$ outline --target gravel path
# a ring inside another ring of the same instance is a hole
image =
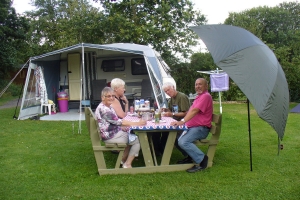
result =
[[[18,99],[14,99],[16,100],[12,100],[3,105],[0,106],[0,109],[9,108],[16,107],[17,103],[18,103]],[[18,105],[19,106],[20,106],[21,100],[21,98]]]

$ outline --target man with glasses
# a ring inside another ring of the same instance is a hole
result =
[[[187,112],[190,107],[190,102],[187,96],[183,93],[176,90],[174,85],[170,82],[167,82],[163,84],[162,88],[167,95],[171,97],[168,101],[168,108],[162,108],[163,117],[164,116],[168,117],[172,117],[176,120],[180,120],[185,116]],[[156,151],[156,154],[160,155],[163,153],[169,133],[167,132],[164,132],[160,133],[154,133],[152,137],[155,151]],[[184,156],[188,155],[177,146],[177,139],[175,143],[175,144],[181,152],[182,152]]]

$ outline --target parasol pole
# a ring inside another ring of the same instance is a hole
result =
[[[221,93],[219,90],[218,94],[219,92],[219,100],[220,110],[220,114],[222,114],[222,108],[221,97]],[[217,67],[217,74],[219,74],[219,70]]]
[[[249,100],[247,97],[247,102],[248,118],[248,125],[249,139],[250,155],[250,171],[252,171],[252,150],[251,137],[251,133],[250,118],[250,111],[249,104]]]

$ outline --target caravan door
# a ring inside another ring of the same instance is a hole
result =
[[[80,54],[78,53],[74,54],[68,54],[68,69],[69,87],[69,100],[80,100],[81,79],[80,60]]]

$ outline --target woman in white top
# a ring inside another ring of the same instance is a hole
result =
[[[119,118],[123,118],[127,115],[129,107],[129,103],[126,97],[125,95],[124,97],[125,89],[125,83],[122,79],[118,78],[114,78],[111,82],[110,84],[115,94],[115,98],[111,105],[111,107],[113,107],[116,113]]]

